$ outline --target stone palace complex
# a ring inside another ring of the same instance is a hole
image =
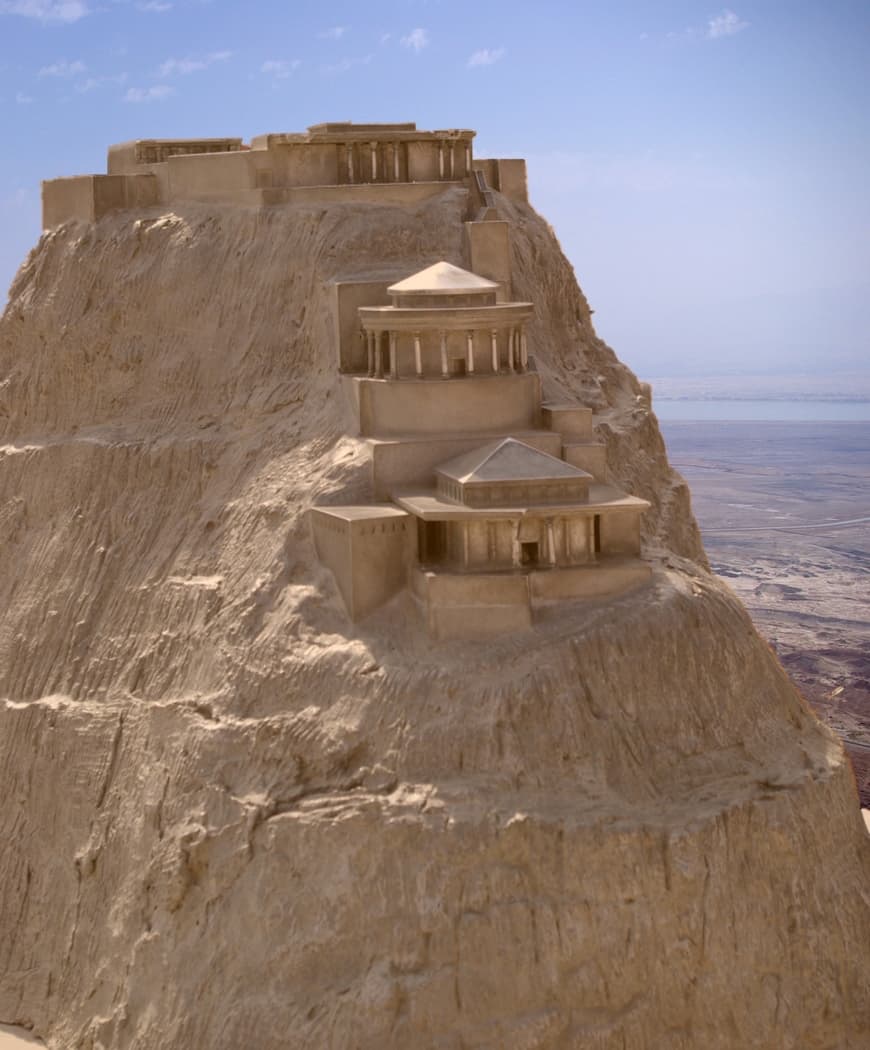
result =
[[[241,139],[143,140],[110,147],[107,174],[53,180],[43,185],[44,226],[51,227],[70,219],[93,221],[111,210],[150,208],[184,201],[252,204],[370,202],[412,207],[451,186],[465,187],[469,201],[464,267],[440,259],[392,279],[360,277],[333,283],[336,369],[371,458],[371,501],[356,505],[323,504],[310,509],[310,522],[317,556],[331,571],[350,618],[363,619],[406,588],[413,595],[431,634],[440,638],[477,636],[529,628],[538,609],[558,601],[607,598],[645,584],[652,573],[640,550],[640,517],[648,504],[606,482],[605,446],[595,440],[591,409],[578,404],[544,403],[527,326],[535,304],[511,299],[510,224],[499,217],[492,188],[517,203],[527,200],[523,160],[475,160],[470,130],[419,131],[414,124],[329,124],[312,125],[306,133],[261,135],[246,146]]]

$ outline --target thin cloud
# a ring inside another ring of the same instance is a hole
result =
[[[282,60],[268,60],[262,63],[260,71],[264,74],[270,75],[277,79],[287,79],[301,64],[301,60],[294,60],[290,61]]]
[[[89,77],[75,85],[75,90],[81,94],[85,94],[97,89],[105,84],[124,85],[130,76],[127,72],[123,72],[116,75]]]
[[[141,2],[136,4],[137,9],[143,12],[152,13],[164,13],[172,9],[173,4],[162,0],[146,0],[146,2]]]
[[[11,14],[34,19],[46,24],[51,23],[73,23],[85,17],[91,13],[87,3],[82,0],[0,0],[0,14]]]
[[[80,75],[86,71],[86,65],[79,60],[71,62],[64,59],[49,66],[41,68],[38,73],[38,77],[53,77],[66,78]]]
[[[159,84],[146,88],[129,88],[124,97],[124,101],[130,103],[145,103],[159,101],[164,101],[174,94],[174,90],[171,86],[163,84]]]
[[[342,38],[349,30],[348,26],[337,25],[325,30],[318,34],[319,38],[337,40]]]
[[[708,39],[718,39],[729,36],[735,35],[749,26],[749,22],[741,20],[734,12],[725,8],[722,12],[709,20],[706,35]]]
[[[484,48],[473,53],[469,58],[467,64],[467,68],[472,68],[491,65],[499,61],[505,55],[505,48],[500,48],[494,49]]]
[[[427,30],[420,28],[415,28],[407,35],[400,39],[401,45],[418,53],[428,45],[429,41]]]
[[[188,57],[180,59],[171,58],[162,63],[158,71],[158,76],[162,79],[179,75],[187,75],[204,70],[216,63],[228,60],[232,55],[231,51],[226,50],[212,53],[201,58]]]
[[[20,105],[24,105],[33,103],[34,98],[21,92],[17,92],[15,98],[16,103]]]
[[[346,72],[357,66],[370,64],[374,56],[369,54],[358,58],[346,59],[334,64],[326,65],[321,67],[323,72],[330,74],[338,74]]]
[[[0,210],[6,210],[15,211],[30,204],[32,199],[32,193],[28,188],[20,187],[6,198],[0,198]]]

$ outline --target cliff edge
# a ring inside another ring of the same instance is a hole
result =
[[[532,632],[442,644],[424,636],[405,593],[358,625],[349,624],[326,571],[318,566],[304,513],[322,499],[365,499],[369,488],[366,443],[352,436],[335,363],[332,282],[465,257],[466,190],[451,186],[417,204],[177,205],[64,224],[44,235],[17,275],[0,326],[0,815],[6,849],[0,857],[0,1021],[32,1028],[54,1050],[235,1050],[239,1047],[422,1048],[864,1048],[870,1040],[870,849],[850,772],[836,738],[814,718],[728,588],[709,573],[685,484],[671,469],[645,390],[594,333],[587,304],[551,230],[529,206],[499,196],[499,213],[511,223],[514,295],[537,304],[529,333],[545,392],[592,406],[613,481],[650,502],[642,538],[655,572],[650,588],[614,601],[553,607]]]

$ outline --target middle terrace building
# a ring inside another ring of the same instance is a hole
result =
[[[360,307],[358,313],[365,349],[365,371],[343,377],[351,385],[360,434],[372,449],[373,490],[390,501],[359,506],[323,506],[312,509],[313,534],[320,559],[332,571],[351,618],[361,619],[405,586],[414,595],[430,632],[437,637],[470,636],[529,628],[535,609],[559,600],[611,596],[648,581],[651,567],[640,558],[640,515],[649,504],[605,483],[601,446],[593,438],[591,410],[578,405],[542,405],[539,377],[531,366],[526,326],[534,311],[531,303],[502,301],[500,284],[441,261],[389,287],[390,305]]]

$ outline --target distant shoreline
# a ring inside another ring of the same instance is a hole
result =
[[[653,393],[652,408],[660,422],[664,424],[682,422],[711,423],[736,423],[825,424],[830,425],[850,423],[855,424],[870,423],[870,400],[789,399],[757,398],[690,398],[686,397],[656,398]]]
[[[652,390],[653,405],[676,403],[756,403],[802,405],[808,406],[831,405],[832,418],[840,418],[838,407],[870,405],[870,371],[824,373],[815,375],[794,373],[783,374],[733,375],[678,375],[650,377],[648,381]],[[796,418],[799,412],[787,411],[787,418]],[[818,418],[818,413],[813,409],[813,418]]]
[[[801,395],[787,395],[777,396],[773,394],[743,395],[720,394],[676,395],[656,395],[653,386],[653,395],[655,403],[664,401],[671,402],[699,401],[712,402],[756,402],[817,403],[870,404],[870,395],[814,395],[809,393]]]

